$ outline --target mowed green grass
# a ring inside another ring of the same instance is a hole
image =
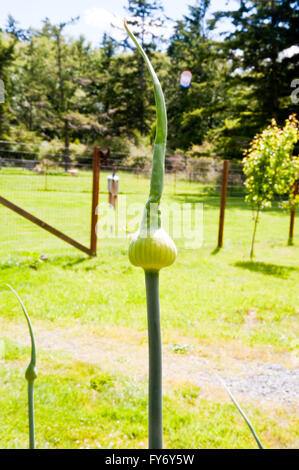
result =
[[[177,338],[187,338],[199,345],[203,343],[222,347],[231,342],[257,349],[265,347],[283,353],[294,353],[298,344],[298,280],[299,240],[297,227],[294,247],[287,246],[289,215],[275,207],[263,213],[258,229],[255,262],[248,259],[252,229],[251,209],[244,203],[241,189],[228,199],[225,223],[224,249],[216,251],[219,211],[219,194],[207,186],[178,180],[175,191],[172,177],[167,175],[164,199],[166,203],[203,202],[204,236],[203,246],[195,249],[186,248],[182,239],[177,241],[178,257],[175,265],[161,272],[161,310],[164,342],[175,343]],[[0,316],[12,324],[20,321],[20,311],[13,296],[3,287],[8,282],[18,291],[27,306],[33,321],[50,321],[69,329],[81,323],[93,325],[99,330],[107,331],[125,328],[138,332],[147,330],[143,271],[130,266],[127,255],[128,239],[100,238],[98,257],[91,259],[0,206]],[[39,411],[38,431],[40,447],[146,447],[146,384],[136,382],[129,377],[112,373],[106,384],[104,372],[82,363],[75,363],[58,355],[53,358],[42,351],[43,365],[37,396]],[[61,175],[49,176],[46,190],[43,176],[2,169],[0,175],[0,194],[85,244],[90,241],[91,174],[82,172],[78,178]],[[165,421],[166,447],[250,447],[255,445],[242,422],[231,405],[201,399],[199,392],[174,389],[165,396]],[[24,353],[17,344],[18,354],[4,361],[1,369],[0,406],[7,411],[0,416],[0,447],[21,447],[26,445],[25,384],[22,378],[25,361]],[[251,412],[264,439],[269,446],[293,447],[296,438],[293,417],[281,424],[251,405]],[[120,193],[126,195],[128,204],[146,202],[149,182],[147,178],[121,173]],[[107,174],[102,173],[100,201],[107,201]],[[136,216],[131,215],[127,225],[128,232],[136,229]],[[249,329],[246,321],[253,311],[255,322]],[[39,259],[41,254],[47,255],[46,262]],[[101,386],[92,386],[93,377]]]
[[[106,448],[118,449],[147,448],[147,384],[122,374],[110,374],[97,367],[76,361],[67,355],[39,352],[39,375],[36,385],[35,401],[36,409],[36,443],[38,448]],[[200,387],[186,383],[172,388],[163,395],[164,411],[163,415],[164,447],[172,449],[189,448],[256,448],[256,444],[233,405],[229,403],[221,403],[201,398]],[[23,448],[28,446],[26,388],[21,365],[27,361],[29,350],[6,339],[6,359],[0,370],[0,404],[2,412],[0,416],[0,448]],[[288,415],[279,409],[266,412],[252,405],[247,405],[246,410],[267,448],[297,448],[298,421],[294,415]]]

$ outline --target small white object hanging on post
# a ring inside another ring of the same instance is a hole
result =
[[[115,173],[112,174],[107,177],[108,183],[108,201],[111,206],[115,209],[117,201],[118,194],[119,188],[119,177],[115,175]]]

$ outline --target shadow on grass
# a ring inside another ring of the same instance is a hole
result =
[[[165,194],[169,199],[180,204],[187,203],[195,204],[196,203],[203,203],[205,207],[210,207],[218,210],[220,206],[220,192],[206,191],[199,191],[199,194],[179,192],[176,194]],[[250,218],[252,218],[252,209],[250,205],[245,202],[245,192],[244,195],[232,194],[228,194],[227,198],[226,207],[228,210],[232,209],[241,210],[248,213]],[[274,201],[271,207],[263,209],[263,214],[280,216],[285,214],[279,206],[278,201]]]
[[[90,257],[86,256],[81,257],[77,257],[69,258],[70,259],[62,258],[56,258],[53,264],[60,265],[62,269],[79,270],[89,272],[87,271],[92,271],[98,269],[102,265],[106,265],[106,262],[98,257]]]
[[[271,275],[277,277],[287,279],[292,272],[299,271],[299,269],[295,267],[272,264],[262,262],[248,261],[239,261],[234,264],[234,266],[250,270],[251,271],[258,272],[267,275]]]
[[[67,269],[67,268],[71,268],[87,261],[90,261],[90,258],[86,257],[73,257],[75,258],[71,258],[68,260],[64,259],[62,262],[57,257],[55,260],[55,264],[61,264],[62,268]]]
[[[221,248],[220,247],[216,247],[211,253],[211,255],[215,255],[221,251]]]

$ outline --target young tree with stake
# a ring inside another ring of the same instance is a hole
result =
[[[246,178],[245,183],[248,193],[245,199],[251,205],[254,212],[254,224],[250,255],[251,261],[254,256],[254,247],[257,227],[259,219],[260,213],[265,207],[271,207],[272,202],[275,195],[280,195],[289,194],[298,174],[298,158],[292,157],[293,148],[298,139],[298,121],[294,114],[286,120],[285,126],[281,129],[273,118],[272,123],[261,133],[257,135],[252,142],[243,161],[243,167]]]

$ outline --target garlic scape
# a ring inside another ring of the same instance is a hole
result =
[[[162,349],[159,292],[159,270],[170,265],[176,260],[177,251],[174,242],[161,226],[161,216],[160,203],[164,185],[165,157],[167,134],[167,117],[165,101],[160,82],[146,54],[125,22],[125,28],[142,56],[149,71],[153,84],[156,106],[157,119],[156,124],[156,134],[154,146],[149,198],[146,203],[141,223],[138,232],[132,237],[129,248],[129,259],[134,266],[143,267],[145,275],[149,346],[149,449],[163,449],[162,398]]]
[[[15,290],[11,286],[7,284],[7,287],[11,290],[18,300],[22,309],[28,325],[31,342],[31,357],[30,362],[26,370],[25,377],[28,383],[28,407],[29,429],[29,449],[35,449],[35,433],[34,410],[34,382],[37,378],[36,363],[36,349],[34,336],[33,329],[31,323],[30,318],[23,303],[21,299]]]
[[[129,250],[129,258],[133,265],[142,267],[146,270],[151,270],[158,271],[162,268],[170,265],[176,260],[177,251],[174,243],[169,235],[161,227],[161,216],[160,203],[163,191],[165,167],[165,158],[167,135],[167,117],[165,101],[161,85],[157,76],[146,54],[125,22],[125,27],[127,31],[143,58],[149,71],[153,84],[156,106],[157,119],[156,122],[156,134],[153,153],[152,170],[149,196],[145,206],[143,215],[139,230],[132,238]]]

